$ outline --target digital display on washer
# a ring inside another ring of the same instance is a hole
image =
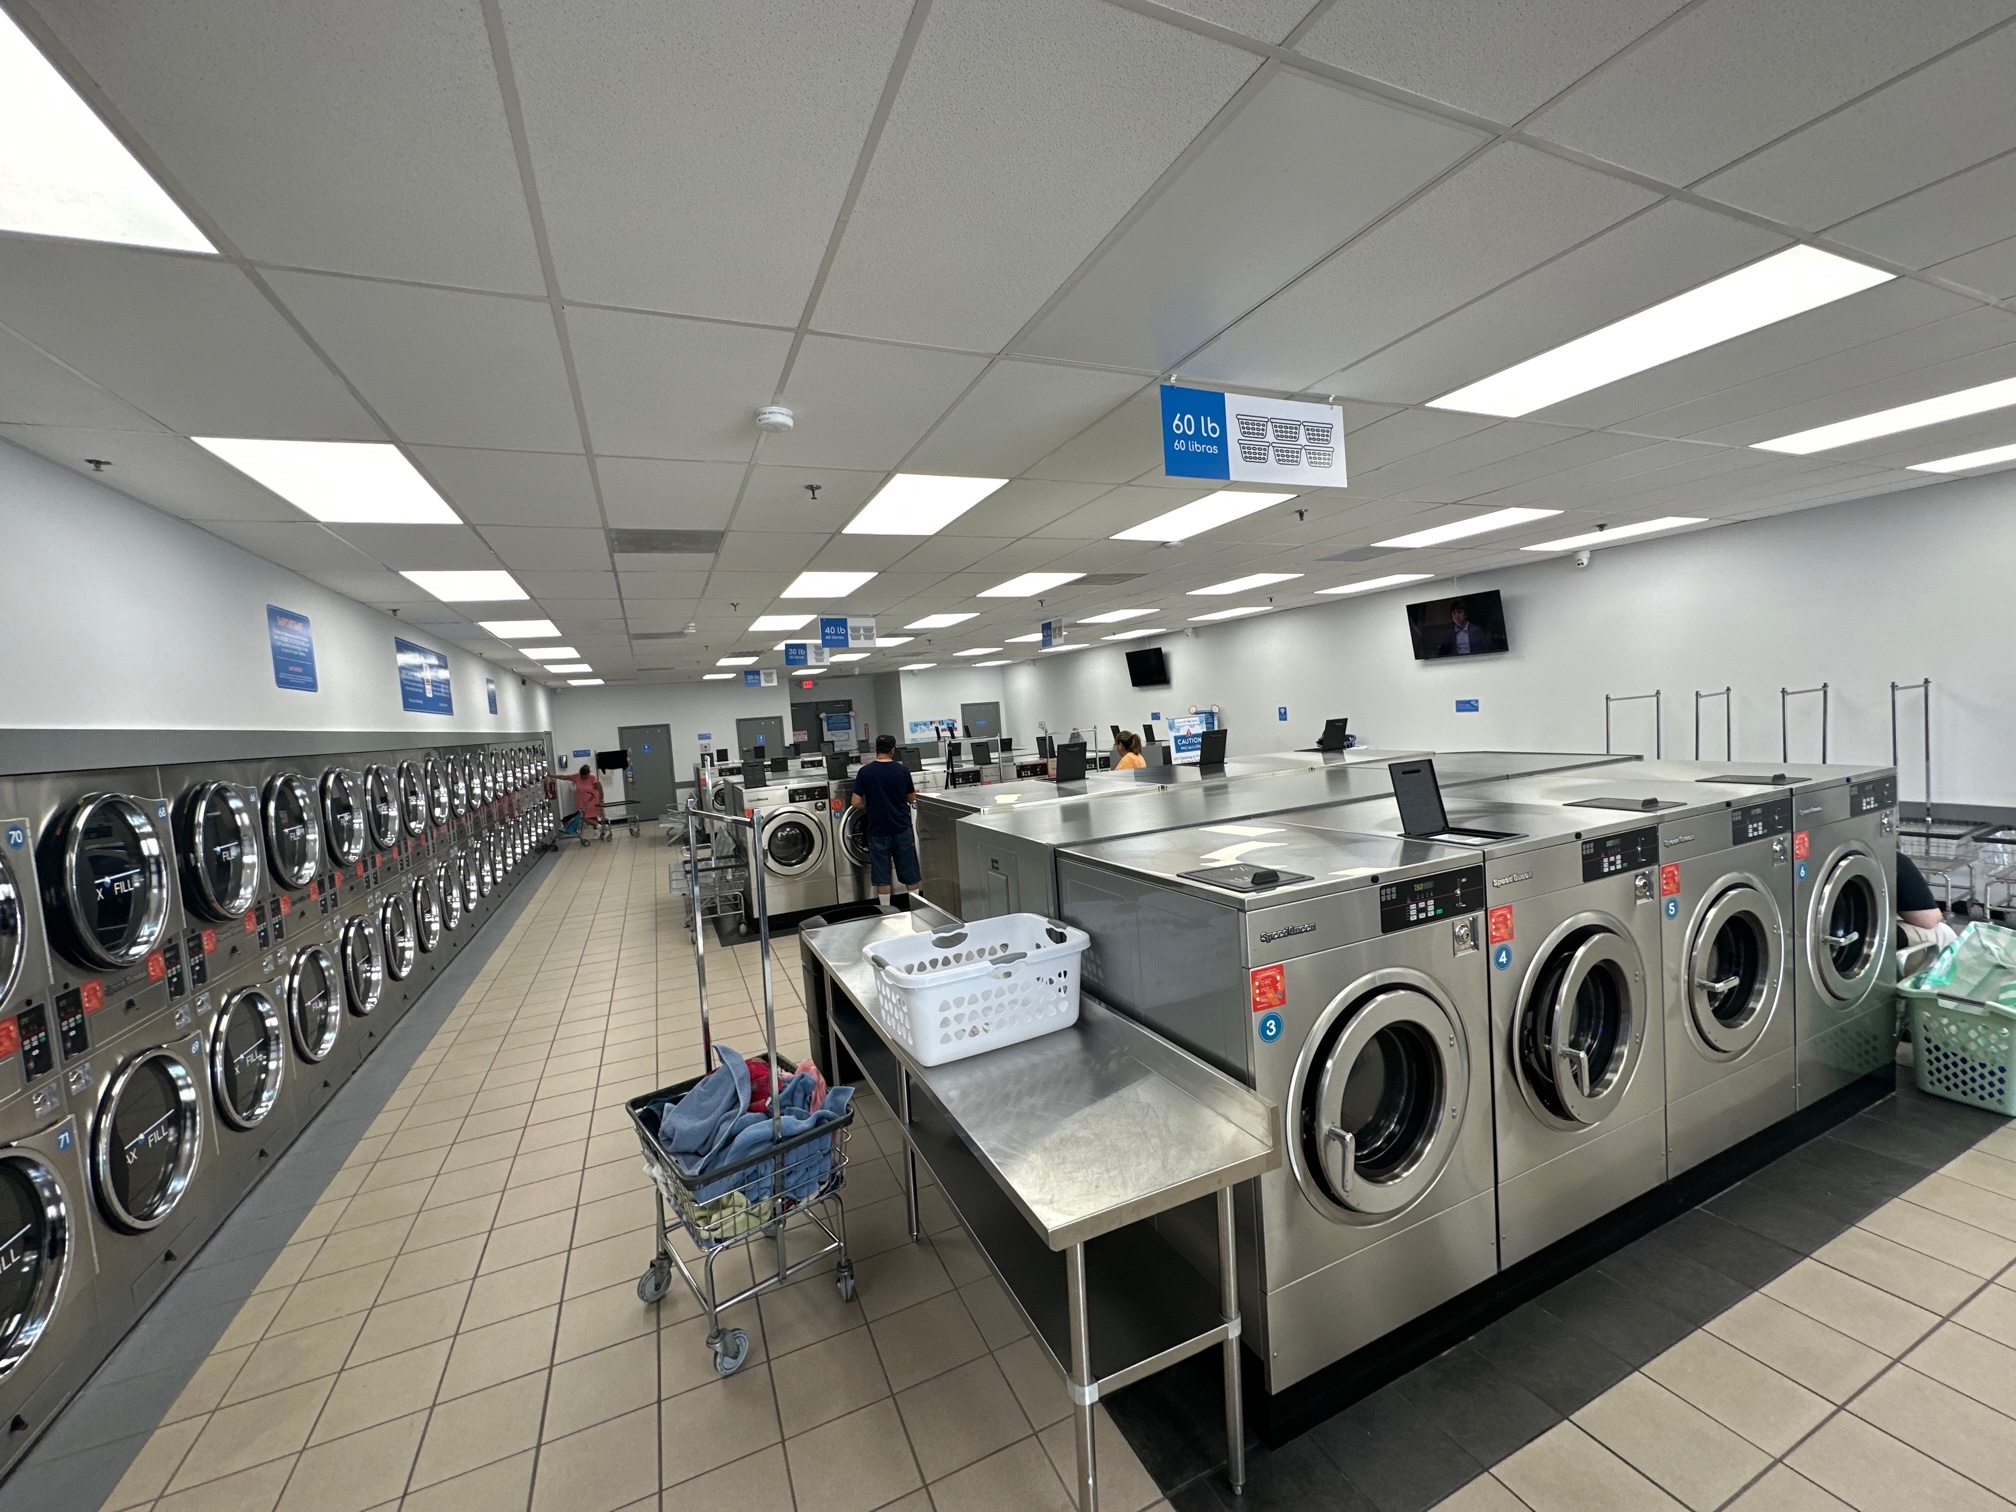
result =
[[[1895,773],[1885,777],[1852,783],[1850,787],[1850,815],[1858,817],[1896,807],[1898,802],[1898,785]]]
[[[1659,830],[1653,826],[1584,840],[1581,844],[1582,874],[1583,882],[1593,882],[1658,864]]]
[[[1736,809],[1732,813],[1732,844],[1740,844],[1788,832],[1792,829],[1792,803],[1789,795]]]
[[[45,1010],[39,1006],[24,1009],[16,1018],[21,1044],[21,1058],[24,1080],[30,1084],[53,1069],[53,1054]]]
[[[1484,906],[1484,868],[1480,865],[1414,878],[1402,882],[1381,884],[1379,891],[1380,922],[1382,935],[1477,911]]]
[[[825,800],[828,796],[829,790],[824,787],[808,787],[787,790],[787,800],[792,803],[813,803]]]

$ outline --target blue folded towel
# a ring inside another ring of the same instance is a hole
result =
[[[779,1138],[786,1140],[842,1118],[850,1106],[853,1089],[845,1085],[830,1089],[818,1112],[810,1112],[811,1077],[794,1078],[779,1108]],[[782,1160],[781,1194],[793,1202],[804,1202],[815,1196],[830,1174],[833,1154],[831,1137],[813,1140],[786,1153]],[[681,1162],[682,1168],[697,1177],[759,1155],[772,1145],[770,1115],[747,1113],[736,1119],[729,1139],[705,1162]],[[705,1203],[738,1189],[752,1205],[772,1196],[777,1187],[777,1167],[771,1162],[695,1188],[695,1200]],[[791,1091],[800,1079],[807,1085],[794,1100]]]
[[[715,1046],[721,1064],[678,1101],[666,1107],[660,1116],[658,1141],[690,1171],[704,1170],[710,1157],[733,1135],[737,1121],[748,1111],[751,1094],[749,1074],[744,1057],[726,1045]]]

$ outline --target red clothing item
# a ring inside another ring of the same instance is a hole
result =
[[[591,773],[584,776],[577,773],[572,779],[576,789],[577,808],[584,824],[599,822],[603,812],[603,787],[599,777]]]

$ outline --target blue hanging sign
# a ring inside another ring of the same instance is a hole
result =
[[[496,684],[494,679],[485,678],[488,713],[494,717],[498,712],[498,705]]]
[[[1159,391],[1166,476],[1233,481],[1299,484],[1306,487],[1345,487],[1346,477],[1342,411],[1336,406],[1163,385]]]
[[[818,644],[831,649],[847,649],[850,644],[847,616],[822,616],[819,621],[820,632]]]
[[[268,604],[267,619],[276,686],[282,689],[313,692],[319,692],[311,625],[308,617]]]
[[[446,653],[395,637],[395,651],[403,707],[406,712],[453,715],[452,683]]]

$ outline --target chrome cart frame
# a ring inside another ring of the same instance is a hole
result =
[[[731,844],[724,855],[710,834],[703,848],[689,816],[684,857],[668,864],[668,889],[672,895],[688,899],[685,922],[690,929],[708,921],[734,921],[737,934],[748,934],[748,900],[751,868]],[[685,812],[708,813],[693,806]]]
[[[760,810],[747,817],[687,810],[687,863],[695,913],[692,922],[702,1035],[702,1075],[629,1101],[626,1106],[640,1140],[657,1207],[656,1250],[636,1289],[646,1304],[663,1300],[675,1268],[708,1318],[707,1342],[720,1375],[733,1375],[749,1357],[746,1331],[722,1326],[723,1311],[781,1287],[830,1255],[836,1256],[835,1279],[843,1301],[855,1295],[854,1267],[846,1248],[843,1191],[853,1110],[789,1139],[782,1138],[779,1093],[784,1084],[777,1055],[772,955],[760,867],[755,878],[764,1019],[764,1053],[769,1069],[771,1141],[759,1154],[697,1176],[689,1176],[662,1146],[644,1114],[681,1098],[717,1067],[708,1003],[704,919],[697,913],[702,894],[699,830],[701,824],[749,827],[753,850],[760,853],[763,823]],[[715,1262],[728,1250],[767,1239],[774,1242],[775,1272],[760,1275],[752,1252],[752,1284],[726,1298],[717,1295]],[[809,1197],[794,1202],[788,1196],[790,1172],[805,1165],[805,1151],[822,1139],[830,1142],[830,1165]],[[791,1259],[788,1236],[815,1228],[821,1240],[811,1251]],[[694,1246],[699,1275],[672,1243],[674,1228],[684,1232]],[[740,1208],[720,1206],[736,1194],[745,1198]]]

